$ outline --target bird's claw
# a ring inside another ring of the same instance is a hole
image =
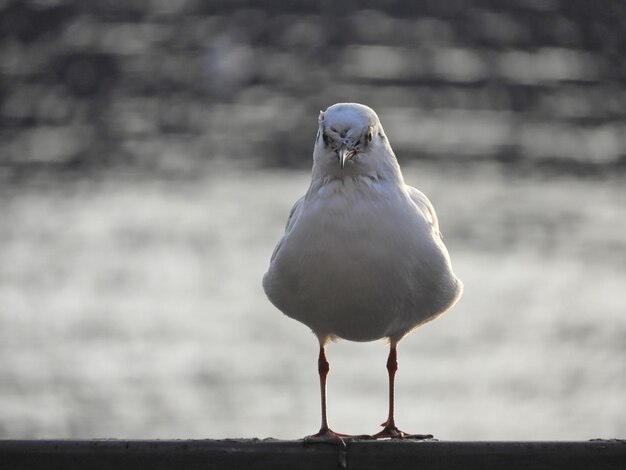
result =
[[[433,439],[433,434],[411,434],[404,432],[400,430],[392,423],[385,422],[381,425],[385,428],[379,432],[370,437],[374,439],[407,439],[422,440]]]
[[[306,443],[315,443],[319,442],[333,444],[339,444],[345,446],[344,438],[350,437],[348,435],[337,433],[328,428],[322,428],[318,433],[304,437],[303,441]]]
[[[370,439],[373,437],[369,435],[356,435],[344,434],[335,432],[330,429],[321,429],[318,433],[304,437],[304,443],[317,443],[321,442],[323,443],[338,444],[345,446],[345,441],[359,440]]]

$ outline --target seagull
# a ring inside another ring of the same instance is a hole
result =
[[[326,384],[329,367],[325,349],[329,341],[339,339],[360,342],[387,339],[390,346],[387,364],[389,387],[388,416],[381,431],[369,438],[429,438],[433,436],[408,434],[397,428],[394,415],[394,384],[397,367],[397,346],[401,339],[416,328],[440,316],[454,305],[462,294],[463,286],[452,270],[449,254],[443,242],[434,208],[422,192],[405,184],[400,168],[377,115],[370,107],[355,103],[337,103],[320,112],[314,150],[311,182],[306,194],[296,201],[289,215],[284,234],[273,252],[268,270],[263,277],[263,286],[268,299],[284,314],[308,326],[317,337],[319,344],[318,368],[321,398],[321,426],[319,432],[307,438],[340,438],[350,436],[332,431],[328,425],[326,409]]]

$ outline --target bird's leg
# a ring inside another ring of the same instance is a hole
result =
[[[398,368],[397,365],[397,356],[396,343],[392,342],[390,346],[390,350],[387,362],[387,367],[389,378],[389,408],[387,421],[380,425],[383,426],[383,430],[371,437],[376,439],[383,438],[404,438],[425,439],[432,438],[432,435],[417,435],[405,433],[396,427],[394,415],[395,375]]]
[[[341,440],[342,438],[349,437],[348,435],[336,433],[329,428],[327,420],[326,389],[327,376],[330,369],[325,353],[324,345],[321,342],[318,360],[318,368],[320,384],[321,404],[321,416],[322,414],[321,426],[319,432],[313,435],[305,437],[305,439],[328,438]]]
[[[326,391],[327,387],[327,378],[330,368],[325,353],[324,346],[320,346],[320,350],[318,360],[318,368],[320,384],[321,406],[321,417],[322,419],[319,433],[326,433],[330,431],[327,420],[327,395]]]
[[[394,415],[395,411],[395,376],[397,369],[397,351],[396,346],[392,343],[387,361],[387,367],[389,379],[389,390],[388,397],[389,401],[388,416],[387,421],[382,424],[384,428],[383,430],[373,437],[401,437],[402,432],[398,430],[395,424],[395,419]]]

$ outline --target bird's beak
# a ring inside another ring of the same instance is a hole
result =
[[[345,164],[346,161],[352,159],[356,154],[356,150],[352,149],[341,148],[338,153],[340,162],[340,167],[343,171]]]

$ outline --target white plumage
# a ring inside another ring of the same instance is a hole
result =
[[[326,360],[323,349],[329,338],[341,338],[354,341],[370,341],[388,337],[391,345],[388,367],[390,375],[390,418],[393,422],[393,375],[397,343],[410,331],[442,314],[459,299],[463,285],[453,273],[448,253],[443,243],[434,209],[425,195],[404,183],[398,163],[376,114],[371,108],[360,104],[339,103],[320,113],[318,134],[315,143],[311,184],[305,195],[296,202],[291,211],[284,234],[273,253],[268,271],[263,278],[263,286],[270,301],[285,314],[309,326],[320,340],[320,376],[322,383],[323,423],[319,435],[335,435],[325,423],[325,376],[322,365]],[[387,423],[384,431],[375,437],[403,437],[403,433]]]

